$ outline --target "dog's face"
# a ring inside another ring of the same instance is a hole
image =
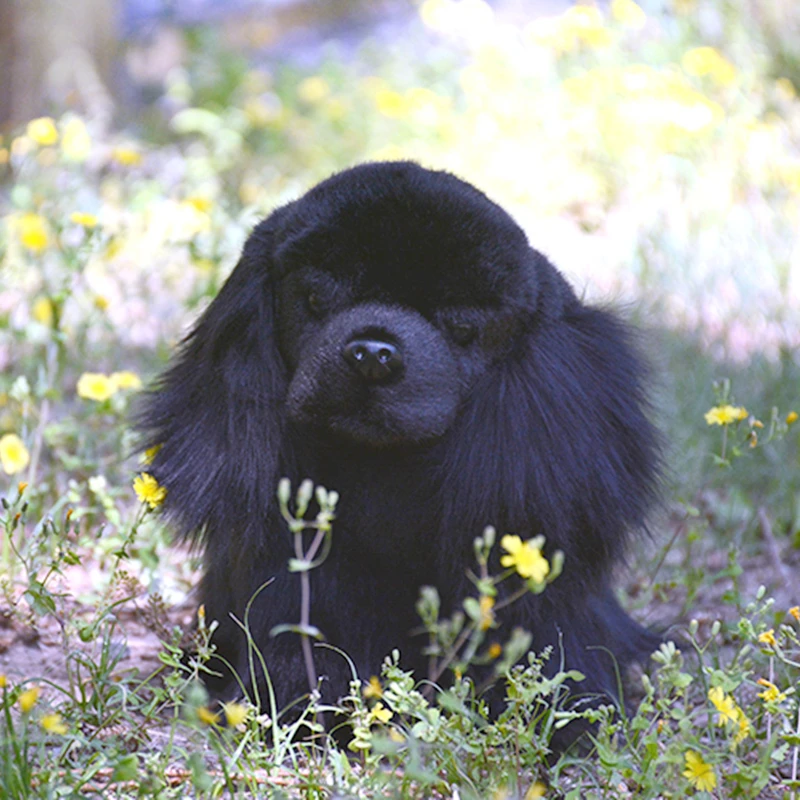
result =
[[[431,172],[403,163],[361,167],[324,182],[285,210],[274,241],[278,346],[290,373],[287,404],[290,420],[367,446],[412,445],[430,441],[446,433],[466,395],[493,362],[509,355],[517,338],[532,324],[540,289],[534,259],[523,233],[507,214],[472,187],[445,173]]]

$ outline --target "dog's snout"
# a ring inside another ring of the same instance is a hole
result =
[[[364,338],[358,338],[350,341],[343,349],[343,355],[348,364],[366,381],[372,383],[379,383],[387,380],[400,372],[403,365],[403,359],[402,354],[398,346],[390,342],[376,339]]]

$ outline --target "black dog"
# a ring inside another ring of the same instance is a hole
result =
[[[252,604],[250,628],[282,705],[309,691],[298,634],[269,635],[274,626],[300,620],[300,579],[286,569],[293,541],[278,511],[275,486],[283,475],[296,485],[305,477],[341,493],[330,556],[312,575],[311,622],[352,658],[362,678],[379,672],[382,660],[395,647],[420,678],[426,673],[414,604],[422,585],[437,586],[446,610],[475,592],[465,573],[474,566],[473,540],[487,524],[527,539],[540,534],[565,556],[564,573],[540,595],[527,595],[500,614],[501,637],[517,625],[531,631],[535,650],[554,644],[553,671],[560,662],[587,675],[579,691],[615,695],[619,668],[654,648],[658,640],[631,620],[618,605],[608,581],[631,532],[641,528],[657,490],[659,439],[646,415],[645,370],[633,347],[631,331],[609,312],[584,305],[546,258],[530,247],[523,232],[503,210],[465,181],[409,163],[376,163],[338,173],[256,226],[231,277],[197,324],[146,406],[140,424],[149,445],[161,445],[151,470],[168,491],[165,506],[181,533],[204,544],[206,572],[199,592],[208,618],[220,621],[214,640],[220,653],[247,683],[246,640],[237,622],[257,588],[273,579]],[[339,653],[316,650],[324,697],[335,699],[347,691],[350,669]],[[210,687],[221,696],[237,691],[229,671]]]

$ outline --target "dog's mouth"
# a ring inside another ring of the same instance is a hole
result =
[[[288,404],[288,417],[295,424],[312,430],[319,436],[372,448],[401,447],[413,447],[428,444],[440,438],[448,430],[455,416],[457,406],[447,398],[439,398],[439,402],[427,403],[403,402],[387,403],[383,392],[375,388],[359,387],[360,391],[350,393],[345,397],[337,397],[333,394],[303,396],[302,392],[293,393],[290,388]]]

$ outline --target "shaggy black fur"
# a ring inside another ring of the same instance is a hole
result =
[[[548,550],[563,549],[566,570],[541,596],[527,596],[501,614],[501,637],[517,624],[533,632],[535,650],[554,644],[553,671],[561,661],[587,675],[579,691],[616,695],[617,669],[654,648],[658,640],[631,620],[615,600],[609,581],[631,532],[642,529],[657,488],[659,439],[646,414],[645,371],[626,325],[607,311],[585,305],[509,216],[477,189],[449,174],[406,163],[375,163],[341,172],[269,216],[252,233],[236,268],[148,399],[139,423],[148,446],[162,444],[151,470],[168,490],[165,508],[180,533],[204,545],[206,572],[199,592],[208,618],[220,621],[214,643],[246,681],[245,638],[236,624],[256,588],[273,579],[253,604],[251,627],[282,705],[308,691],[297,634],[269,635],[275,625],[299,621],[299,577],[287,571],[292,539],[277,510],[276,485],[283,475],[296,485],[305,477],[341,493],[330,557],[312,575],[312,623],[352,658],[362,678],[378,673],[384,656],[398,646],[404,663],[425,676],[415,605],[421,585],[438,586],[446,610],[475,592],[465,573],[474,566],[473,539],[488,523],[526,539],[544,533]],[[346,693],[349,669],[341,655],[319,648],[315,656],[328,700]],[[228,672],[210,687],[222,697],[237,690]]]

